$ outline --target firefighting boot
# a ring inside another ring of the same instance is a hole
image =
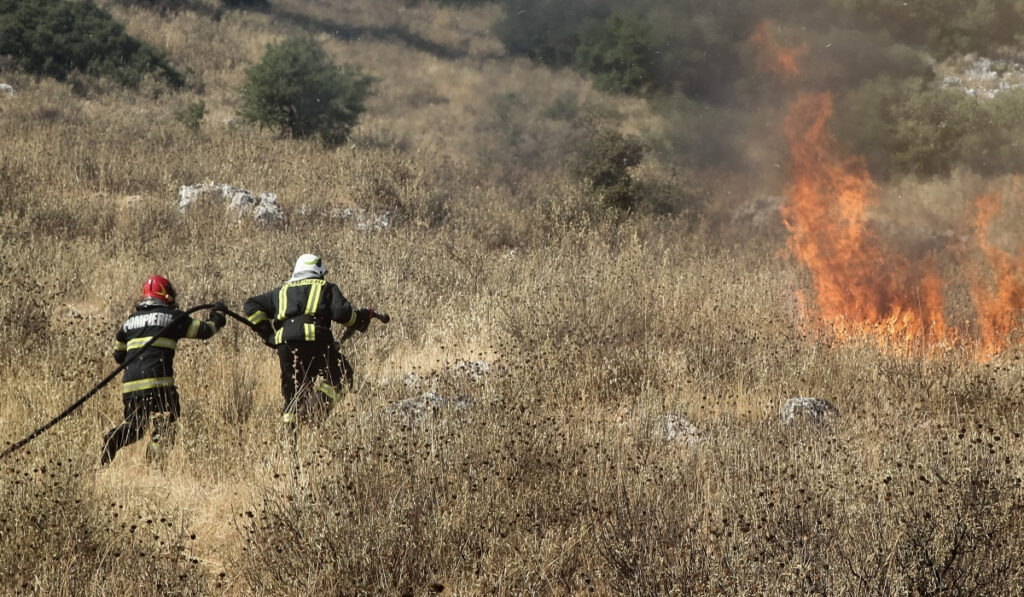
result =
[[[175,443],[176,425],[171,419],[171,413],[166,412],[152,414],[153,430],[150,443],[147,448],[146,457],[148,462],[155,463],[163,467],[166,463],[166,459],[169,452]]]

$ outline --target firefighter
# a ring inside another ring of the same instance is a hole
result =
[[[147,449],[147,460],[159,459],[174,445],[175,423],[180,414],[179,396],[174,382],[173,361],[178,341],[183,338],[208,339],[224,326],[226,306],[222,303],[215,303],[207,321],[200,321],[184,315],[176,306],[176,292],[170,282],[162,276],[151,276],[143,286],[143,298],[134,312],[117,331],[114,358],[120,365],[134,351],[138,350],[156,334],[160,336],[125,368],[123,376],[124,421],[105,434],[100,465],[105,465],[112,461],[118,450],[140,439],[145,435],[150,417],[154,420],[151,441]]]
[[[343,295],[337,285],[323,280],[327,270],[320,258],[312,254],[303,254],[296,261],[291,278],[283,285],[268,292],[249,298],[243,305],[244,313],[269,346],[276,348],[281,368],[281,390],[284,401],[282,420],[288,430],[294,431],[299,418],[328,411],[337,399],[344,382],[351,384],[352,369],[339,351],[331,330],[332,321],[365,333],[373,313],[371,309],[355,309]]]

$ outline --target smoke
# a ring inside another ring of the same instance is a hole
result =
[[[832,95],[827,92],[796,92],[788,105],[788,114],[783,124],[790,153],[791,182],[781,212],[789,233],[788,246],[795,259],[807,270],[812,281],[814,306],[804,312],[825,332],[845,340],[870,339],[886,350],[927,355],[953,347],[966,347],[982,362],[1020,342],[1024,301],[1024,244],[1015,254],[998,246],[993,237],[993,224],[1000,215],[1004,201],[999,193],[982,194],[972,201],[970,219],[961,218],[960,226],[970,231],[961,241],[937,246],[934,252],[914,256],[880,233],[868,213],[878,202],[878,191],[863,158],[845,152],[831,133]],[[750,42],[764,55],[758,63],[784,81],[797,81],[802,72],[799,58],[806,53],[802,46],[790,48],[776,43],[767,24],[756,31]],[[948,289],[963,285],[968,291],[972,313],[958,313],[956,326],[948,323]],[[943,275],[941,262],[954,263],[956,268]],[[1019,187],[1013,194],[1018,203],[1021,195]]]

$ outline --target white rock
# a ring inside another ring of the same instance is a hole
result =
[[[689,444],[694,444],[703,440],[703,436],[697,427],[685,417],[674,413],[668,413],[655,419],[653,431],[654,435],[669,441],[684,441]]]
[[[802,419],[817,424],[826,423],[839,416],[839,411],[829,400],[807,397],[795,397],[787,400],[780,409],[779,416],[784,423],[791,423]]]
[[[1009,90],[1024,87],[1024,64],[1009,60],[996,61],[973,54],[967,54],[962,56],[951,58],[936,67],[936,73],[940,78],[942,87],[958,89],[970,96],[990,99],[1003,92]]]
[[[259,196],[257,205],[253,208],[252,215],[255,222],[267,225],[278,225],[283,223],[284,217],[283,209],[279,206],[277,194],[269,193],[264,193]]]
[[[452,369],[453,376],[458,377],[465,377],[474,382],[480,382],[491,370],[490,363],[484,360],[470,361],[459,360]]]
[[[0,93],[10,95],[14,95],[15,91],[11,85],[4,83],[0,83]]]
[[[250,192],[244,189],[239,189],[225,185],[223,191],[224,198],[226,199],[228,208],[239,212],[245,212],[250,211],[255,207],[257,200],[255,196]]]
[[[406,423],[412,424],[420,421],[429,415],[437,415],[444,411],[461,412],[473,407],[473,400],[465,395],[442,396],[434,392],[427,392],[418,396],[390,403],[383,409],[387,414],[404,419]]]
[[[315,208],[304,204],[299,208],[298,215],[307,218],[323,218],[328,220],[353,224],[356,230],[363,232],[375,232],[387,229],[393,224],[393,215],[389,212],[374,213],[358,207],[338,207],[327,209]]]
[[[190,186],[184,185],[179,188],[178,208],[183,214],[193,205],[201,201],[211,201],[215,203],[224,205],[226,211],[234,212],[239,219],[246,217],[252,217],[255,222],[264,225],[274,226],[283,224],[285,217],[284,211],[278,203],[278,197],[272,193],[264,193],[258,196],[245,189],[236,187],[226,184],[218,184],[211,182],[206,182]]]
[[[423,379],[422,377],[414,372],[409,372],[406,376],[403,381],[404,385],[408,387],[418,387],[422,383]]]

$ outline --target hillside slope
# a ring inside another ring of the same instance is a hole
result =
[[[509,57],[490,31],[497,7],[458,9],[388,0],[273,0],[270,11],[162,12],[103,1],[130,33],[163,49],[191,80],[182,92],[147,84],[133,91],[102,81],[64,83],[4,72],[15,93],[0,100],[0,372],[0,445],[16,441],[55,415],[109,372],[114,331],[131,309],[147,276],[158,273],[174,281],[184,306],[222,300],[238,312],[245,298],[283,283],[297,254],[316,252],[351,302],[392,314],[341,346],[357,369],[357,384],[323,424],[303,428],[296,451],[280,443],[278,359],[251,332],[234,322],[207,343],[182,341],[175,363],[183,410],[176,447],[163,467],[145,462],[143,441],[125,450],[106,468],[98,468],[101,434],[121,419],[120,389],[115,381],[64,422],[0,464],[0,592],[48,594],[629,594],[994,593],[1024,583],[1020,351],[1015,342],[983,361],[964,343],[931,353],[914,343],[902,354],[871,338],[844,338],[814,324],[810,274],[789,257],[777,199],[789,188],[782,104],[748,149],[759,170],[729,175],[713,166],[691,172],[652,152],[635,172],[638,180],[666,190],[669,206],[622,213],[596,202],[574,161],[593,128],[645,136],[667,124],[647,100],[600,92],[582,75]],[[358,62],[380,81],[348,145],[334,149],[246,125],[235,118],[246,67],[259,60],[268,42],[311,33],[337,62]],[[901,231],[950,225],[950,239],[970,226],[964,211],[941,198],[971,196],[991,182],[962,172],[943,183],[903,181],[879,189],[884,196],[906,197],[915,221],[902,224],[892,201],[870,217]],[[207,181],[277,194],[287,222],[265,227],[212,204],[178,212],[178,187]],[[778,409],[796,395],[828,398],[842,414],[826,425],[781,422]],[[177,113],[200,98],[208,110],[197,132],[183,125]],[[995,243],[1007,247],[1018,215],[996,221]],[[709,201],[704,219],[677,208],[696,197]],[[967,298],[948,305],[952,318],[968,319]],[[735,205],[749,203],[755,213],[735,216]],[[359,226],[386,213],[387,226]]]

